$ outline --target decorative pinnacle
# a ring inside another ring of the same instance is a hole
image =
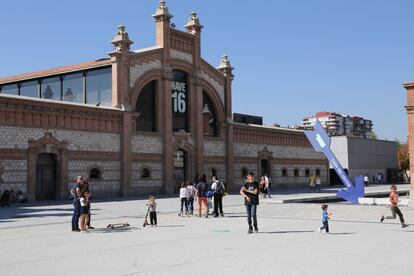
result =
[[[185,27],[189,32],[195,33],[200,32],[203,27],[200,23],[200,21],[198,17],[196,12],[192,12],[188,21]]]
[[[121,52],[121,50],[124,46],[128,48],[133,44],[133,41],[130,40],[128,34],[125,30],[125,26],[121,25],[119,27],[118,25],[118,30],[114,37],[114,38],[111,42],[114,46],[114,51],[112,52]]]
[[[227,55],[223,55],[220,61],[220,63],[218,69],[227,69],[232,70],[233,68],[230,63],[230,61]]]
[[[166,7],[166,2],[164,0],[160,0],[159,2],[159,6],[157,8],[156,12],[153,16],[157,21],[163,17],[169,19],[173,17],[169,12],[167,5]]]

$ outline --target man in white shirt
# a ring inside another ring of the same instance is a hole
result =
[[[369,182],[369,177],[367,173],[363,178],[365,186],[368,186]]]

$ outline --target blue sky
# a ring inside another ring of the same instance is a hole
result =
[[[300,123],[302,117],[320,111],[334,111],[362,116],[374,121],[374,130],[381,138],[406,140],[407,130],[407,118],[404,106],[406,98],[402,83],[414,80],[414,52],[413,19],[414,1],[358,0],[295,0],[273,1],[257,0],[253,1],[219,0],[168,0],[167,4],[178,29],[183,29],[191,11],[196,11],[204,27],[202,35],[202,56],[216,67],[222,54],[228,54],[235,70],[235,79],[233,83],[233,111],[264,116],[265,123],[278,123],[284,126]],[[0,77],[102,58],[111,50],[111,40],[119,24],[125,25],[134,44],[133,49],[153,46],[155,42],[153,16],[158,0],[112,1],[82,1],[78,0],[62,1],[14,1],[2,1],[0,21]]]

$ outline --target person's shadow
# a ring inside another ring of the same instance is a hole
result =
[[[283,231],[267,231],[263,232],[259,231],[258,234],[286,234],[303,233],[307,233],[316,232],[314,231],[309,231],[293,230],[287,230]]]

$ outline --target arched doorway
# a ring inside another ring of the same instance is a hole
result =
[[[174,176],[175,188],[175,192],[178,193],[182,182],[184,182],[187,178],[187,163],[188,165],[187,155],[185,151],[180,149],[181,150],[176,150],[174,153]]]
[[[37,158],[36,165],[36,200],[52,200],[56,199],[57,189],[57,166],[56,155],[47,153],[40,153]]]
[[[270,163],[268,159],[261,159],[260,162],[260,176],[267,175],[267,176],[271,176],[271,172]]]
[[[266,174],[267,176],[271,176],[272,174],[272,161],[273,153],[266,148],[268,147],[264,147],[261,151],[258,152],[258,160],[257,164],[258,166],[258,170],[259,176],[262,176]]]

